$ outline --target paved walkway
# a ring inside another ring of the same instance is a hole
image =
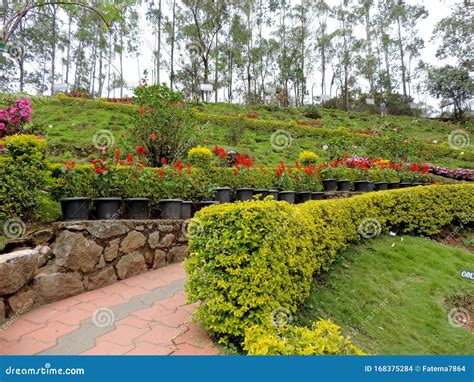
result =
[[[34,354],[45,355],[146,355],[212,355],[218,353],[205,331],[189,320],[195,305],[186,304],[184,291],[185,273],[181,264],[174,264],[169,266],[121,281],[107,287],[89,292],[37,308],[0,327],[0,355],[30,355]]]

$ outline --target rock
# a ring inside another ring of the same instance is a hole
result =
[[[80,233],[75,233],[68,231],[63,231],[53,244],[53,253],[56,257],[56,264],[59,266],[64,266],[75,271],[80,270],[84,273],[90,272],[94,269],[101,254],[102,254],[103,248],[95,243],[94,241],[87,239]]]
[[[141,250],[139,251],[143,254],[147,268],[148,268],[152,267],[154,260],[154,251],[149,249],[145,249],[147,250]]]
[[[33,232],[29,235],[33,242],[37,245],[46,245],[53,238],[54,234],[52,229],[44,229]]]
[[[33,278],[37,268],[38,260],[38,252],[30,249],[28,249],[1,255],[0,256],[0,295],[11,294],[17,291]]]
[[[158,246],[161,248],[170,248],[173,243],[175,239],[175,235],[173,234],[166,234],[162,239],[159,244]]]
[[[153,269],[157,269],[165,266],[167,257],[166,252],[162,251],[164,250],[156,250],[155,253],[153,266]]]
[[[72,273],[50,273],[52,274],[42,273],[38,274],[34,279],[33,285],[33,289],[37,294],[43,303],[47,303],[59,300],[82,293],[85,290],[81,279],[81,275],[77,272]]]
[[[105,264],[106,266],[105,260],[103,255],[101,255],[99,259],[99,261],[97,265],[97,268],[100,269],[104,268]]]
[[[139,225],[141,226],[136,226],[135,229],[137,231],[143,231],[145,230],[145,226],[143,225]]]
[[[183,261],[187,256],[187,247],[185,246],[175,246],[169,251],[167,256],[169,264],[170,263],[174,263]]]
[[[141,247],[145,244],[146,240],[146,238],[142,233],[135,231],[131,231],[123,240],[120,247],[120,250],[125,253],[129,253]]]
[[[147,271],[147,266],[146,268],[145,260],[142,254],[138,252],[133,252],[135,253],[128,254],[121,257],[116,266],[117,274],[119,279],[123,279],[137,275],[143,273]]]
[[[117,282],[117,279],[115,271],[113,267],[109,267],[101,271],[95,276],[93,276],[89,277],[88,289],[91,290],[101,288],[114,283]]]
[[[100,222],[94,222],[94,224],[88,227],[87,226],[87,230],[93,237],[101,239],[107,239],[115,236],[119,236],[128,233],[129,229],[125,223],[115,221],[111,222],[106,222],[102,221]]]
[[[162,233],[170,233],[174,232],[175,229],[173,225],[158,225],[158,231]]]
[[[52,250],[50,247],[46,246],[40,246],[42,245],[38,246],[34,250],[38,252],[38,261],[37,268],[43,267],[47,262],[49,256],[52,255]]]
[[[47,259],[43,255],[39,254],[38,257],[38,259],[37,268],[41,268],[42,267],[47,263]]]
[[[23,314],[29,311],[33,308],[34,303],[38,298],[36,292],[32,290],[27,291],[18,293],[8,299],[8,302],[14,314]]]
[[[112,261],[116,258],[118,254],[118,250],[120,239],[115,239],[109,242],[109,246],[105,249],[104,254],[104,258],[107,262],[111,262]]]
[[[1,324],[5,323],[6,319],[5,314],[5,306],[3,300],[0,299],[0,324]]]
[[[149,245],[151,249],[154,249],[158,247],[160,238],[160,233],[159,231],[155,231],[149,235],[148,242]]]
[[[70,222],[61,222],[60,224],[59,222],[58,229],[61,230],[80,231],[82,231],[86,229],[86,226],[83,224],[74,223]]]

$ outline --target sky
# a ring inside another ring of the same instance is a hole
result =
[[[437,45],[436,41],[430,41],[433,29],[437,22],[451,13],[451,7],[458,2],[463,0],[404,0],[409,4],[413,4],[424,5],[429,13],[428,17],[420,22],[418,27],[420,36],[425,40],[425,48],[420,52],[420,56],[423,61],[433,64],[443,65],[435,56]],[[152,52],[154,44],[154,39],[151,27],[146,21],[144,8],[141,13],[142,21],[140,25],[140,37],[142,41],[141,48],[138,56],[126,56],[124,62],[125,71],[124,78],[127,83],[132,88],[138,84],[144,70],[147,69],[150,74],[153,69],[153,61]],[[321,76],[317,67],[320,63],[314,63],[315,67],[312,74],[308,79],[307,88],[311,89],[314,83],[314,95],[318,96],[321,92],[319,84]],[[438,104],[438,100],[424,95],[419,95],[413,94],[416,103],[426,103],[437,108]],[[164,11],[165,15],[170,15],[170,0],[163,0]],[[164,46],[162,61],[169,62],[169,46]],[[167,69],[162,69],[161,74],[161,81],[168,82],[169,78]],[[359,37],[365,37],[365,32],[361,26],[355,33]],[[219,90],[219,101],[225,101],[224,96],[225,89]],[[330,5],[335,5],[339,4],[340,0],[327,0]],[[362,87],[363,91],[368,89],[368,85],[361,80]],[[125,96],[132,95],[133,90],[125,90]],[[113,64],[117,69],[119,66],[118,57]],[[179,58],[174,62],[179,68]],[[335,23],[328,28],[334,28],[338,27]],[[332,73],[327,73],[327,78],[331,77]],[[120,95],[117,90],[115,96]]]

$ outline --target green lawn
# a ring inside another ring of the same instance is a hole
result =
[[[473,340],[474,334],[465,328],[452,327],[448,321],[448,312],[460,302],[470,310],[472,318],[474,311],[474,283],[460,277],[461,269],[474,270],[474,254],[463,249],[445,246],[429,239],[404,236],[403,243],[399,237],[386,236],[372,240],[350,248],[338,257],[338,262],[319,280],[313,286],[310,297],[302,309],[298,318],[304,325],[321,317],[330,319],[342,327],[345,334],[351,336],[353,340],[363,351],[373,354],[399,355],[422,354],[444,354],[459,355],[474,354]]]

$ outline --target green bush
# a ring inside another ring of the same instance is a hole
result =
[[[213,206],[199,212],[190,228],[189,257],[186,262],[186,270],[189,276],[186,287],[189,301],[202,301],[195,314],[203,326],[223,342],[232,341],[240,345],[244,339],[245,330],[255,325],[264,325],[274,309],[281,308],[294,312],[307,296],[314,274],[326,269],[334,260],[338,252],[362,237],[390,230],[427,235],[435,234],[443,227],[457,218],[463,218],[474,209],[474,185],[445,185],[439,186],[419,187],[366,194],[346,199],[309,202],[295,206],[269,200]]]
[[[48,183],[48,175],[47,166],[44,159],[46,144],[44,140],[40,139],[33,135],[12,135],[0,140],[0,146],[4,147],[4,152],[0,154],[0,221],[3,221],[14,218],[20,218],[28,222],[33,219],[36,211],[40,204],[40,193]]]
[[[188,157],[189,163],[194,166],[201,168],[206,168],[210,167],[213,155],[210,149],[200,146],[192,148],[188,151]]]
[[[286,325],[280,328],[270,325],[268,327],[256,325],[246,330],[245,336],[244,349],[249,355],[363,355],[364,353],[349,341],[341,335],[340,327],[327,320],[321,320],[313,323],[312,328],[301,327],[289,325]]]

